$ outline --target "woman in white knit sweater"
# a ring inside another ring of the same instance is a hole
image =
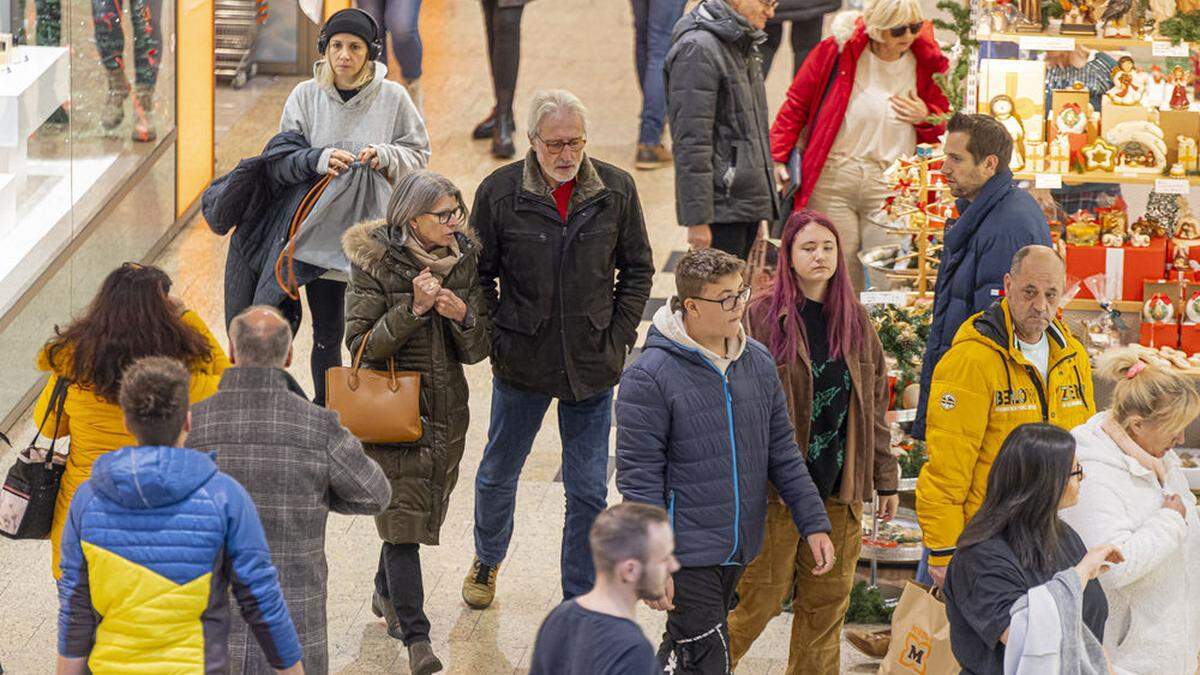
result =
[[[1183,429],[1200,414],[1200,395],[1192,379],[1174,370],[1142,360],[1134,349],[1121,349],[1102,355],[1096,374],[1115,380],[1112,409],[1098,414],[1072,432],[1077,441],[1077,460],[1085,473],[1078,504],[1061,512],[1061,518],[1076,530],[1088,547],[1108,542],[1119,546],[1126,560],[1100,579],[1110,605],[1103,643],[1117,672],[1162,675],[1191,675],[1196,673],[1200,634],[1200,519],[1178,456],[1170,449],[1182,442]]]

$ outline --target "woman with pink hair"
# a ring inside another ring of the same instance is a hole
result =
[[[890,449],[890,434],[885,418],[889,396],[883,349],[862,304],[857,300],[842,254],[838,231],[825,215],[805,209],[792,214],[784,227],[773,288],[752,300],[744,318],[749,336],[769,346],[789,402],[797,440],[828,511],[836,557],[833,570],[819,578],[812,573],[815,563],[792,521],[787,508],[772,490],[762,551],[744,572],[737,590],[741,601],[729,616],[731,665],[735,665],[788,597],[792,599],[793,625],[787,673],[835,673],[840,671],[840,638],[861,545],[862,504],[879,492],[879,518],[890,521],[898,507],[898,464]]]

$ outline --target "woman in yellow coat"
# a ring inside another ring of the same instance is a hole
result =
[[[226,354],[198,315],[183,308],[169,293],[172,281],[161,269],[129,262],[110,273],[84,315],[62,329],[57,329],[38,355],[38,369],[52,373],[34,408],[34,424],[45,423],[41,431],[46,437],[56,433],[53,412],[46,416],[51,394],[59,377],[70,379],[64,412],[57,428],[57,436],[71,436],[70,449],[55,508],[51,534],[53,575],[58,579],[61,535],[72,497],[80,485],[89,478],[93,462],[104,453],[137,443],[126,429],[117,401],[123,369],[139,357],[155,355],[175,358],[187,365],[191,373],[190,398],[193,403],[215,394],[222,372],[231,365]]]

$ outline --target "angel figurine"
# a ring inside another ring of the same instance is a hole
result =
[[[1014,116],[1014,104],[1012,98],[1002,93],[993,98],[990,103],[989,110],[992,117],[1001,123],[1013,139],[1013,149],[1009,169],[1015,172],[1022,170],[1025,165],[1025,132],[1021,121]]]
[[[1168,79],[1171,85],[1171,93],[1169,101],[1169,107],[1173,110],[1185,110],[1189,109],[1190,103],[1190,98],[1188,92],[1188,84],[1190,84],[1192,77],[1182,66],[1177,65],[1172,68],[1171,73]]]

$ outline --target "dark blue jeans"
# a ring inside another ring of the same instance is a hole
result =
[[[667,106],[664,76],[665,58],[670,47],[672,30],[682,14],[686,0],[631,0],[633,10],[635,30],[635,60],[639,84],[643,94],[643,103],[638,143],[648,145],[661,143]]]
[[[613,393],[611,389],[583,401],[558,403],[558,424],[563,449],[562,474],[566,497],[566,513],[561,546],[561,575],[564,599],[569,599],[586,592],[593,586],[595,574],[588,538],[590,528],[597,515],[606,508],[607,486],[607,465]],[[476,555],[483,564],[497,565],[505,558],[512,534],[517,485],[524,464],[552,399],[545,395],[519,390],[494,379],[488,439],[476,477],[474,531]]]
[[[393,52],[400,67],[402,77],[407,80],[415,80],[421,76],[423,49],[418,26],[421,0],[358,0],[358,6],[373,16],[380,28],[391,35]],[[386,62],[386,58],[381,59]]]

